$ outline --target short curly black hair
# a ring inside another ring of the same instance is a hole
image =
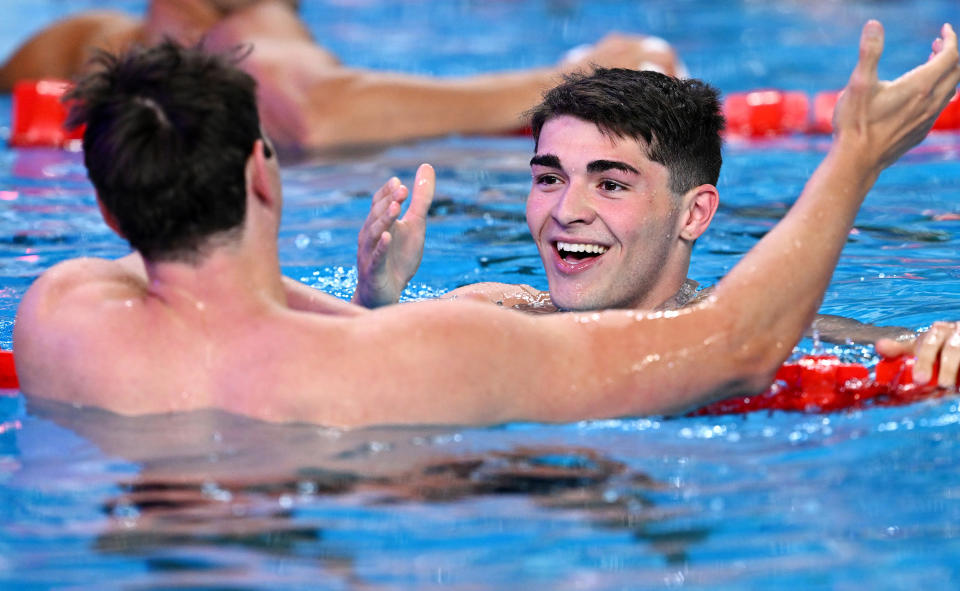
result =
[[[679,79],[654,72],[615,68],[597,68],[592,72],[567,75],[563,82],[546,93],[542,102],[529,113],[534,139],[538,142],[543,125],[552,118],[567,115],[593,123],[603,132],[619,137],[628,137],[645,142],[650,160],[664,165],[670,173],[670,190],[678,196],[699,185],[717,183],[722,162],[722,132],[725,125],[718,90],[696,79]]]
[[[118,57],[101,51],[95,59],[93,73],[81,79],[67,97],[72,104],[68,125],[86,124],[83,142],[85,165],[102,205],[117,221],[121,234],[148,260],[194,260],[211,236],[240,227],[246,212],[245,163],[261,133],[253,78],[235,66],[242,54],[218,55],[166,41],[150,48],[136,48]]]

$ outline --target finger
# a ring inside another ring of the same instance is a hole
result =
[[[393,203],[401,203],[406,199],[407,193],[407,188],[398,182],[394,187],[392,192],[388,193],[378,201],[373,204],[367,219],[375,218],[379,218],[385,215],[388,209],[390,209]]]
[[[370,236],[379,238],[381,234],[388,231],[394,223],[400,214],[401,208],[400,203],[393,201],[389,203],[383,215],[376,219],[370,226]]]
[[[920,384],[926,384],[934,377],[933,368],[947,335],[946,323],[936,322],[931,328],[918,338],[915,350],[916,362],[913,369],[914,382]]]
[[[379,235],[379,239],[372,253],[371,258],[374,275],[375,273],[383,269],[387,261],[386,253],[388,252],[389,246],[392,240],[392,235],[388,232],[384,232]]]
[[[957,35],[950,23],[945,23],[941,29],[941,37],[936,40],[938,43],[934,42],[940,47],[935,47],[935,53],[950,52],[956,50],[958,46],[958,40]]]
[[[395,191],[397,186],[401,184],[397,177],[392,177],[373,194],[372,204],[375,204],[390,196]]]
[[[957,36],[950,24],[945,24],[941,30],[941,36],[932,42],[932,51],[927,62],[907,72],[900,78],[930,78],[925,84],[932,85],[937,81],[944,87],[955,87],[960,77],[960,60],[958,60],[958,43]],[[944,88],[938,88],[938,94]]]
[[[380,239],[382,233],[390,229],[399,215],[401,207],[397,201],[384,201],[383,204],[372,209],[359,234],[358,239],[358,244],[361,251],[371,251]],[[373,209],[383,210],[378,212]]]
[[[940,365],[938,377],[938,385],[943,388],[954,388],[957,384],[957,374],[960,367],[960,325],[954,323],[953,328],[946,340],[940,354]]]
[[[931,49],[931,53],[928,60],[933,58],[936,55],[942,51],[943,47],[943,39],[939,37],[932,42]]]
[[[434,196],[436,180],[435,179],[435,172],[432,166],[428,164],[421,164],[416,175],[411,202],[404,220],[416,218],[425,219]]]
[[[914,350],[915,339],[911,338],[904,340],[897,340],[888,338],[884,338],[877,341],[875,345],[875,349],[878,354],[885,358],[894,358],[903,355],[912,354]]]
[[[861,34],[858,63],[851,75],[850,82],[852,86],[860,85],[871,86],[877,82],[878,78],[877,71],[878,63],[883,51],[884,41],[884,31],[880,21],[870,20],[864,26]]]

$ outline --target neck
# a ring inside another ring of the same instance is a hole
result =
[[[671,296],[654,308],[658,310],[675,310],[686,306],[694,301],[697,293],[698,282],[689,278],[685,278],[677,291]]]
[[[144,261],[148,281],[147,295],[167,307],[186,314],[214,313],[230,315],[247,314],[254,310],[278,304],[286,305],[280,269],[275,250],[257,251],[232,243],[217,248],[208,254],[198,263]]]

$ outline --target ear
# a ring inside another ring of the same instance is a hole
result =
[[[120,229],[119,224],[115,216],[106,209],[103,203],[97,195],[97,202],[99,210],[104,221],[110,229],[120,237],[126,239],[123,233]]]
[[[255,141],[253,149],[248,159],[247,166],[248,181],[251,186],[254,195],[266,205],[272,205],[277,202],[279,197],[275,166],[275,162],[272,160],[275,156],[272,150],[268,148],[261,138]]]
[[[710,224],[719,204],[719,193],[714,185],[705,184],[692,189],[685,197],[686,206],[681,216],[681,224],[680,237],[686,240],[694,241],[705,232]]]

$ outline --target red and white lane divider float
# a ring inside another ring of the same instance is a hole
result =
[[[796,134],[828,134],[832,132],[832,120],[834,108],[840,95],[840,91],[819,92],[814,95],[812,101],[806,93],[796,91],[761,90],[752,92],[732,93],[726,96],[723,102],[723,112],[727,122],[727,132],[732,135],[746,137],[760,137]],[[934,124],[933,129],[940,131],[960,131],[960,93],[956,93]]]
[[[911,357],[900,357],[878,361],[872,376],[866,365],[846,363],[831,355],[807,355],[796,361],[785,363],[776,374],[774,384],[764,393],[753,396],[741,396],[715,402],[690,413],[692,415],[708,415],[739,414],[763,410],[771,411],[775,410],[816,413],[876,406],[896,406],[945,395],[952,391],[937,387],[935,378],[926,384],[914,384],[912,374],[915,359]],[[934,375],[939,371],[935,365]]]
[[[16,82],[12,95],[12,122],[9,143],[15,147],[57,147],[76,151],[80,149],[83,135],[83,127],[70,130],[65,127],[68,109],[62,98],[71,86],[69,81],[46,79],[44,80],[24,80]]]

